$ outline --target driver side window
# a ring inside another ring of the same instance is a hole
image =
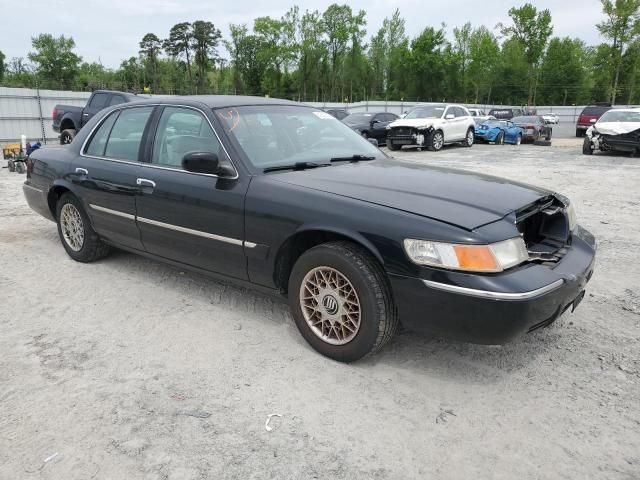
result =
[[[161,115],[154,139],[151,163],[157,165],[181,169],[184,155],[191,152],[207,152],[216,154],[220,160],[225,157],[220,154],[220,144],[206,118],[199,111],[181,107],[165,107]]]

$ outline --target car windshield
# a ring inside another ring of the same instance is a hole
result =
[[[252,166],[258,169],[289,165],[301,162],[328,163],[333,158],[341,157],[364,156],[382,159],[386,156],[377,148],[349,127],[326,112],[302,106],[262,105],[258,106],[231,107],[214,110],[233,144],[243,152]]]
[[[520,116],[512,119],[513,123],[537,123],[540,117],[536,116]]]
[[[490,120],[483,123],[483,124],[491,126],[500,126],[505,127],[509,124],[505,121],[497,120]]]
[[[431,106],[425,106],[417,107],[408,112],[405,117],[406,119],[429,118],[441,118],[446,107],[442,105],[433,105]]]
[[[356,124],[369,123],[373,119],[374,115],[373,113],[355,113],[349,115],[343,119],[343,122],[347,124]]]
[[[602,115],[598,123],[611,122],[640,122],[640,111],[620,111],[610,110]]]

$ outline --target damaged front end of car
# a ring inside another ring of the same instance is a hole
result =
[[[389,128],[388,129],[387,139],[392,141],[396,145],[414,145],[420,148],[425,147],[428,136],[434,131],[434,125],[428,125],[426,126],[413,127],[407,126],[397,126]]]
[[[617,130],[602,128],[597,128],[594,126],[586,131],[585,150],[589,148],[593,151],[598,150],[604,152],[609,152],[613,151],[629,153],[636,155],[640,154],[640,128],[626,132],[621,132]]]

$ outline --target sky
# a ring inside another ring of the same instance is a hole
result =
[[[26,57],[31,48],[31,37],[41,33],[70,36],[75,40],[78,53],[86,62],[100,62],[107,68],[117,68],[122,60],[137,55],[139,42],[145,33],[152,32],[165,39],[174,23],[201,19],[211,21],[227,36],[229,24],[245,23],[251,26],[254,18],[261,16],[280,17],[294,4],[296,0],[234,0],[226,3],[216,0],[17,0],[0,0],[0,16],[3,20],[0,30],[0,49],[9,60],[13,57]],[[380,27],[384,18],[391,16],[397,7],[405,19],[407,33],[411,38],[428,26],[439,27],[444,21],[450,36],[454,27],[460,26],[469,21],[475,26],[484,25],[492,30],[498,22],[509,23],[508,8],[522,5],[525,1],[511,0],[367,0],[334,1],[306,0],[297,3],[301,10],[323,10],[332,3],[347,3],[355,10],[364,9],[367,13],[367,39]],[[595,26],[602,18],[600,0],[528,0],[539,9],[549,8],[552,16],[555,36],[578,37],[590,45],[602,42]],[[222,46],[219,52],[226,57],[226,52]]]

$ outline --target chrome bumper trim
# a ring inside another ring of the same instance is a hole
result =
[[[564,280],[560,279],[548,285],[531,291],[514,293],[507,293],[473,289],[457,286],[426,280],[422,280],[425,285],[431,288],[443,291],[470,296],[498,300],[527,300],[550,292],[560,287],[564,284]]]

